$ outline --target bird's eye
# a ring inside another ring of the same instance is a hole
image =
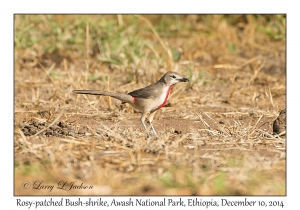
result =
[[[175,75],[171,75],[171,77],[175,79],[177,77]]]

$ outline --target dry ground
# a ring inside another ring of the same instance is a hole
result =
[[[286,104],[285,47],[285,17],[273,15],[265,16],[238,15],[234,16],[208,15],[194,15],[176,16],[174,22],[167,22],[175,16],[100,16],[57,16],[17,15],[15,19],[15,101],[14,132],[15,195],[286,195],[286,135],[273,135],[273,122]],[[127,105],[107,97],[76,95],[71,92],[75,89],[93,89],[129,92],[155,82],[168,70],[178,71],[190,79],[190,84],[179,84],[173,88],[169,102],[157,113],[154,124],[159,134],[159,139],[145,139],[145,134],[139,120],[140,114]],[[59,181],[94,186],[90,190],[33,189],[36,180],[35,187],[58,186]],[[111,40],[105,38],[116,32],[121,35]],[[81,37],[81,41],[67,42],[73,37]],[[33,43],[26,45],[25,36]],[[23,185],[30,181],[29,189]],[[34,42],[38,36],[41,40]],[[65,21],[69,28],[65,29]],[[280,28],[275,30],[274,24]]]

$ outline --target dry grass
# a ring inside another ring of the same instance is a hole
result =
[[[286,103],[285,48],[285,17],[274,15],[263,16],[243,15],[142,15],[80,15],[15,15],[15,22],[15,195],[211,195],[286,195],[286,136],[273,136],[272,123]],[[175,70],[188,77],[191,81],[189,85],[180,84],[173,89],[169,103],[157,114],[154,124],[160,136],[157,140],[145,140],[145,135],[139,120],[139,115],[130,107],[107,97],[76,95],[71,92],[75,89],[94,89],[127,92],[153,83],[167,70]],[[92,190],[39,190],[21,188],[24,181],[34,182],[41,179],[45,185],[56,185],[60,180],[94,186]]]

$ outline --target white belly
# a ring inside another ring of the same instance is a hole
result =
[[[143,112],[152,112],[162,107],[165,105],[169,97],[170,93],[170,87],[165,87],[160,95],[156,97],[152,98],[145,99],[137,98],[135,102],[135,103],[132,104],[134,108],[135,108]]]

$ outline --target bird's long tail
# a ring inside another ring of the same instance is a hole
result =
[[[74,90],[73,92],[77,94],[83,94],[98,95],[109,96],[125,102],[130,103],[134,100],[133,99],[132,96],[131,96],[127,94],[111,92],[106,91],[90,90]]]

